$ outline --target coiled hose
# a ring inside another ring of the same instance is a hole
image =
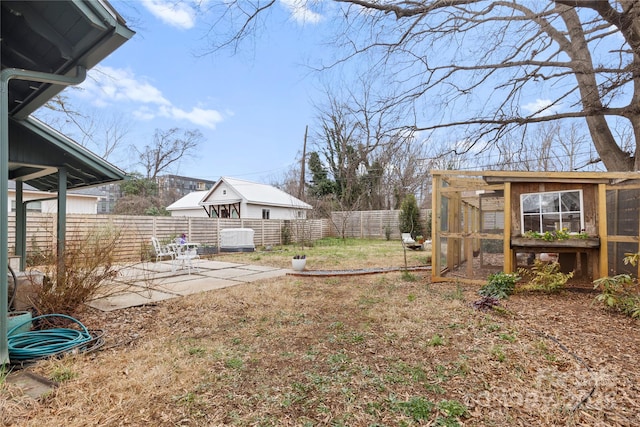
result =
[[[102,330],[90,332],[81,322],[74,318],[63,314],[49,314],[35,317],[13,327],[7,334],[9,357],[11,361],[20,361],[35,360],[49,357],[72,351],[85,352],[97,349],[104,343]],[[80,330],[67,328],[57,328],[31,331],[19,333],[13,333],[27,323],[50,317],[59,317],[69,319],[80,326]]]

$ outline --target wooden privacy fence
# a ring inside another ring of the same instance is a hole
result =
[[[152,250],[150,237],[154,236],[163,241],[167,241],[185,233],[191,241],[210,246],[219,246],[220,230],[232,228],[250,228],[254,230],[254,243],[256,247],[283,244],[283,237],[288,238],[292,243],[303,239],[311,241],[330,236],[332,228],[328,219],[289,220],[227,219],[204,218],[107,215],[91,215],[69,214],[67,218],[66,240],[70,243],[87,235],[92,231],[110,228],[121,236],[116,257],[121,260],[135,260],[144,259]],[[56,239],[56,216],[52,214],[29,213],[27,220],[27,238],[26,247],[27,257],[41,251],[46,253],[54,250]],[[15,214],[9,214],[9,253],[13,255],[15,246]]]
[[[373,211],[342,211],[332,212],[331,217],[331,221],[333,229],[332,233],[337,236],[342,236],[344,231],[344,237],[367,238],[386,238],[388,232],[390,239],[400,239],[401,234],[399,228],[399,218],[400,210],[377,210]],[[423,222],[423,226],[426,230],[426,223],[430,210],[424,209],[420,209],[420,217]]]

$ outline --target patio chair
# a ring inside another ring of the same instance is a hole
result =
[[[418,243],[412,238],[410,233],[402,233],[402,244],[404,248],[408,248],[412,250],[417,250],[422,249],[423,245]]]
[[[151,238],[156,256],[156,263],[163,258],[170,258],[174,260],[176,255],[176,251],[172,247],[168,245],[161,245],[159,241],[155,236]]]
[[[200,258],[197,252],[197,248],[186,244],[180,245],[173,244],[172,246],[175,251],[175,256],[173,260],[173,271],[176,271],[178,264],[180,264],[182,268],[188,268],[188,274],[191,274],[191,269],[193,268],[199,272],[199,268],[193,262],[194,259],[200,259]]]
[[[412,238],[410,233],[402,233],[402,243],[405,245],[412,245],[416,244],[416,241]]]

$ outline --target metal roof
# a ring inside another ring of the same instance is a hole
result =
[[[289,208],[304,209],[312,209],[312,206],[285,192],[277,188],[270,185],[252,182],[235,178],[225,177],[221,177],[219,181],[213,186],[199,204],[205,206],[235,203],[244,200],[247,204],[252,204],[268,206],[277,206]],[[234,195],[228,195],[224,197],[216,191],[219,188],[225,184],[240,197],[231,197]]]
[[[165,208],[169,211],[180,210],[203,209],[199,204],[202,199],[209,191],[204,189],[203,191],[198,191],[192,192],[179,199],[170,205]]]

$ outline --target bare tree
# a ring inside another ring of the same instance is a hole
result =
[[[335,194],[340,205],[355,208],[379,209],[384,207],[385,196],[381,195],[386,165],[393,152],[403,145],[411,137],[411,133],[394,128],[399,119],[399,110],[379,102],[372,95],[374,90],[371,81],[364,75],[358,82],[360,84],[343,91],[335,88],[326,90],[326,102],[317,106],[318,116],[315,131],[312,138],[316,154],[309,153],[309,168],[315,181],[309,191],[317,196],[325,196],[329,193]]]
[[[608,170],[640,170],[640,2],[633,0],[554,0],[528,2],[472,0],[425,0],[421,1],[335,0],[340,6],[335,13],[335,20],[342,19],[345,30],[336,35],[334,42],[343,52],[335,62],[324,67],[330,68],[354,58],[367,61],[366,69],[374,69],[398,90],[386,101],[390,106],[408,105],[414,109],[414,116],[408,116],[402,125],[413,130],[447,130],[445,135],[455,140],[468,139],[467,151],[479,143],[488,149],[487,141],[494,143],[506,134],[529,124],[581,117],[586,122],[594,148]],[[263,23],[260,18],[275,2],[248,3],[239,0],[226,2],[218,26],[228,21],[234,30],[231,37],[212,47],[234,46]],[[633,138],[629,150],[618,142],[612,129],[621,123],[628,127]],[[322,3],[303,1],[296,3],[299,8],[322,8]],[[523,104],[533,104],[540,91],[547,91],[536,108],[523,109]],[[450,135],[457,129],[463,132],[457,136]]]
[[[594,159],[587,135],[581,132],[582,127],[576,122],[571,122],[568,127],[561,122],[551,122],[534,125],[534,129],[519,137],[512,135],[506,135],[493,147],[486,153],[480,161],[479,167],[491,169],[537,171],[562,171],[583,170],[587,169],[594,170],[599,159]],[[491,156],[496,151],[497,155]]]
[[[184,130],[177,128],[174,128],[164,131],[156,129],[152,145],[147,145],[141,150],[136,147],[133,147],[139,158],[139,163],[144,169],[146,174],[145,177],[150,180],[155,180],[159,174],[167,171],[178,162],[186,157],[193,155],[203,138],[202,133],[198,130]]]
[[[384,195],[387,208],[399,209],[402,202],[408,194],[413,194],[421,205],[425,204],[428,192],[426,186],[430,180],[428,173],[429,167],[433,165],[429,160],[430,155],[425,141],[412,138],[407,140],[395,149],[387,152],[387,156],[384,162],[385,166],[384,175]]]
[[[112,161],[114,155],[124,148],[126,138],[132,127],[132,122],[121,113],[106,113],[95,111],[80,111],[70,103],[67,96],[63,92],[52,99],[45,105],[45,109],[40,113],[39,118],[60,131],[69,136],[81,145],[87,148],[104,159]]]

